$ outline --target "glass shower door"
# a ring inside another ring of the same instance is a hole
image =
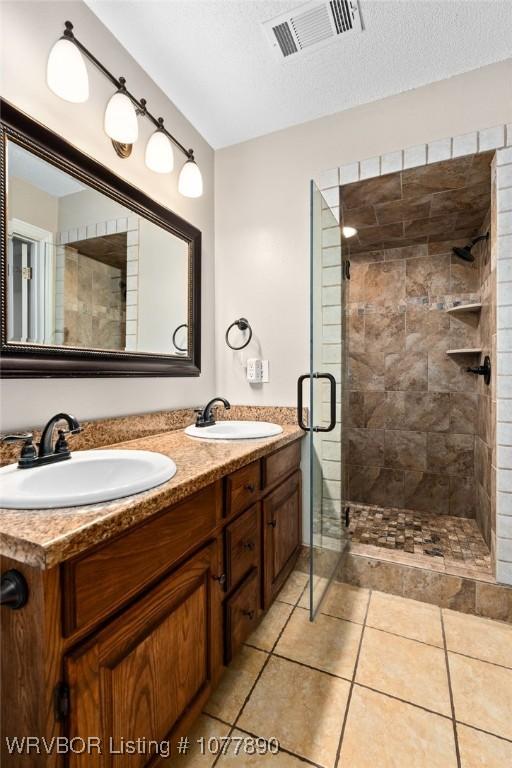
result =
[[[346,390],[345,383],[346,366],[344,359],[346,346],[343,342],[345,322],[344,310],[345,298],[344,264],[342,257],[341,229],[338,220],[313,182],[311,182],[310,201],[310,372],[299,378],[299,413],[303,397],[302,392],[309,382],[309,406],[308,423],[303,425],[308,433],[309,469],[306,487],[309,483],[310,597],[310,614],[313,619],[338,565],[347,541],[345,522],[345,479],[342,430],[342,404]]]

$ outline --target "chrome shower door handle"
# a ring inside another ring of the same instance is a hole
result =
[[[303,381],[311,378],[316,379],[327,379],[330,383],[330,420],[329,425],[325,427],[315,426],[311,427],[313,432],[331,432],[336,426],[336,382],[335,378],[332,374],[316,372],[310,375],[309,374],[301,375],[298,379],[297,414],[298,425],[305,431],[310,431],[310,427],[304,425],[302,417],[303,411]]]

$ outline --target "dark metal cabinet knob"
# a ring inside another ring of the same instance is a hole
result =
[[[0,585],[0,604],[8,606],[13,609],[20,609],[28,602],[28,587],[24,577],[18,570],[10,570],[2,574]]]
[[[253,483],[249,483],[244,486],[245,490],[246,490],[252,493],[256,490],[255,486]]]
[[[244,550],[253,551],[254,551],[255,547],[255,543],[252,541],[245,541],[247,542],[242,542],[242,546]]]
[[[251,620],[254,618],[255,614],[254,610],[243,610],[242,613],[245,616],[250,620]]]

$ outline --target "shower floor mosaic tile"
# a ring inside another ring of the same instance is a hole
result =
[[[443,564],[463,567],[486,574],[491,574],[491,562],[489,550],[474,519],[431,514],[408,510],[356,504],[351,503],[350,508],[350,521],[349,532],[352,544],[358,544],[393,551],[397,553],[403,552],[420,558],[424,563],[430,558]]]
[[[186,768],[337,768],[501,768],[512,765],[512,625],[464,614],[404,598],[333,581],[313,623],[308,620],[308,575],[295,570],[264,619],[235,658],[206,705],[205,712],[188,735],[190,751],[171,759],[171,765]],[[256,738],[279,740],[278,754],[254,754]],[[201,754],[200,743],[211,745],[215,754]]]

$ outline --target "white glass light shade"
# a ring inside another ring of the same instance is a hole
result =
[[[59,97],[69,102],[80,103],[87,101],[89,94],[89,84],[86,66],[81,53],[75,44],[69,40],[61,38],[53,45],[48,58],[47,67],[47,85]]]
[[[171,173],[174,167],[174,156],[172,144],[169,139],[161,130],[156,130],[150,137],[147,143],[145,153],[145,164],[151,170],[158,173]]]
[[[343,226],[342,229],[343,236],[346,238],[350,238],[356,235],[357,233],[357,229],[353,227],[349,226]]]
[[[104,129],[106,133],[111,139],[120,143],[128,144],[132,144],[136,142],[138,137],[138,124],[136,112],[133,104],[128,96],[120,91],[117,91],[110,99],[105,110],[104,123]]]
[[[200,197],[203,193],[203,182],[201,173],[197,165],[193,159],[188,159],[185,163],[180,173],[178,185],[178,189],[181,194],[187,197]]]

